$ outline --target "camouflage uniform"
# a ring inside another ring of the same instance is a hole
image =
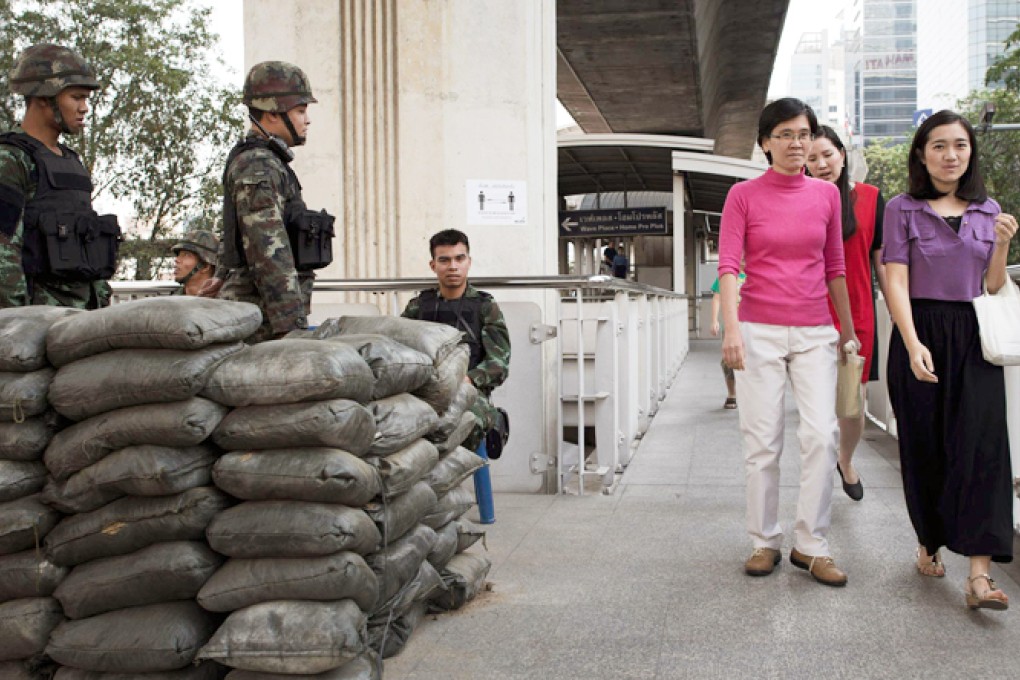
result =
[[[472,348],[472,358],[467,375],[478,391],[479,396],[471,410],[477,421],[477,427],[462,445],[474,451],[487,431],[495,424],[495,408],[491,403],[491,395],[494,389],[504,383],[508,376],[511,350],[508,328],[499,306],[491,295],[468,284],[464,294],[460,300],[443,300],[436,288],[424,292],[410,301],[402,314],[406,318],[443,322],[462,330],[464,321],[481,328],[477,343],[470,343],[469,333],[465,330],[465,339]],[[464,306],[469,308],[477,306],[478,312],[477,322],[468,314],[461,314]],[[438,306],[430,314],[422,306],[433,306],[427,300],[433,296],[439,299]],[[443,312],[448,309],[450,314]]]

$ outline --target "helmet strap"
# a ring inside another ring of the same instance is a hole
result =
[[[186,285],[206,264],[199,259],[199,263],[195,265],[191,271],[186,275],[180,279],[175,280],[182,285]]]
[[[72,130],[68,126],[61,113],[55,97],[48,97],[47,100],[49,103],[54,115],[55,121],[62,133],[68,134],[72,134]]]
[[[298,135],[294,126],[289,116],[289,112],[284,112],[280,114],[289,133],[292,139],[294,147],[302,145],[306,142],[306,138]]]

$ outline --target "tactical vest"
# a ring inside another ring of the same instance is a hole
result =
[[[223,239],[224,251],[223,266],[229,269],[247,265],[242,238],[242,231],[233,201],[227,191],[227,175],[231,165],[242,152],[257,148],[268,149],[280,158],[287,173],[289,184],[293,187],[292,196],[285,202],[283,220],[297,271],[308,271],[323,268],[332,263],[332,245],[335,218],[324,210],[318,211],[308,210],[301,196],[301,185],[289,162],[272,144],[262,139],[249,137],[238,143],[229,153],[223,177],[224,193],[224,232]]]
[[[24,133],[6,133],[0,136],[0,142],[20,149],[31,156],[38,176],[35,196],[26,202],[23,215],[24,232],[22,254],[22,266],[25,274],[67,281],[88,282],[109,279],[115,272],[121,232],[115,215],[99,215],[93,210],[91,202],[92,181],[77,154],[67,146],[59,145],[64,156],[57,156],[38,140]]]
[[[484,348],[482,344],[482,307],[485,302],[492,299],[490,294],[479,290],[479,297],[462,297],[456,300],[447,300],[442,298],[435,289],[424,290],[419,296],[419,319],[442,323],[453,327],[463,332],[463,342],[468,345],[470,352],[469,369],[474,369],[481,361],[484,355]]]

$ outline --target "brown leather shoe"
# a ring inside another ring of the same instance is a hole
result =
[[[746,562],[744,567],[747,574],[753,576],[765,576],[772,573],[781,560],[781,555],[780,551],[764,547],[762,548],[756,548]]]
[[[807,556],[794,548],[790,554],[790,562],[799,568],[807,570],[816,581],[825,585],[837,587],[845,586],[847,582],[847,575],[836,567],[832,558],[828,556]]]

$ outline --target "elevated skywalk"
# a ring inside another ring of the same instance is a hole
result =
[[[752,548],[744,530],[743,466],[736,412],[722,409],[725,391],[719,367],[719,342],[697,340],[613,495],[496,495],[497,523],[487,528],[492,588],[460,611],[426,618],[401,654],[386,661],[386,680],[496,680],[504,678],[915,678],[947,675],[974,678],[1013,677],[1020,662],[1020,614],[971,612],[963,604],[962,586],[967,570],[966,558],[944,554],[948,575],[944,580],[919,576],[913,566],[914,538],[904,505],[895,440],[870,424],[854,459],[865,485],[865,499],[857,504],[844,495],[835,478],[830,541],[837,564],[848,572],[849,584],[843,589],[824,587],[788,562],[799,469],[796,414],[791,393],[787,393],[785,454],[782,461],[781,519],[787,534],[781,567],[770,577],[752,578],[743,574],[742,564]],[[1020,610],[1017,568],[995,566],[992,574]]]

